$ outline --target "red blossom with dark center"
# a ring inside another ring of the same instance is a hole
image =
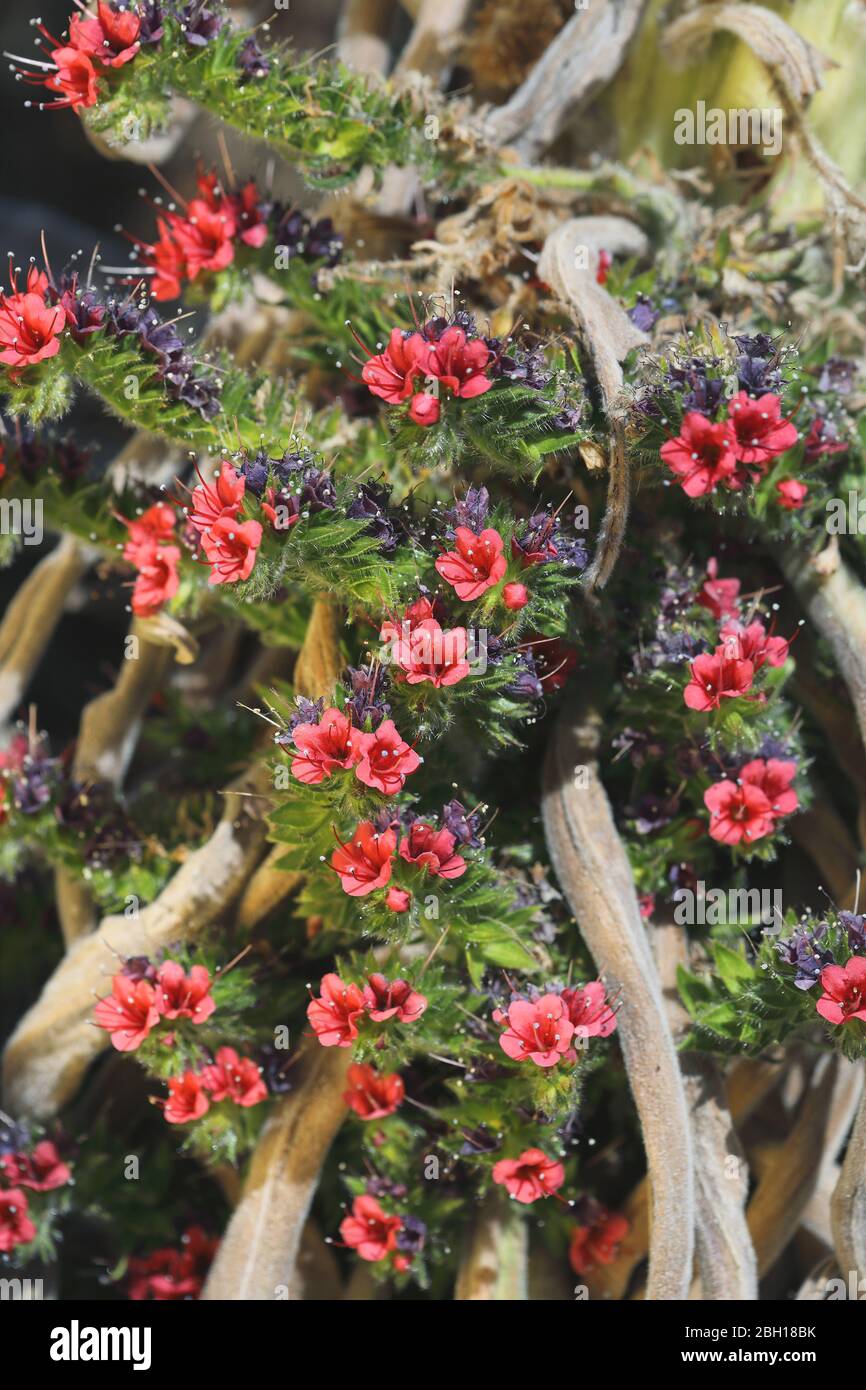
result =
[[[713,423],[697,412],[688,412],[683,420],[679,436],[666,442],[660,450],[660,456],[679,480],[684,491],[689,497],[698,497],[715,491],[721,483],[734,488],[741,486],[736,479],[737,458],[734,452],[734,434],[727,422]]]
[[[153,298],[160,302],[177,299],[181,294],[183,285],[188,277],[187,264],[184,252],[173,236],[172,226],[166,218],[160,216],[157,220],[158,238],[154,243],[142,245],[142,260],[144,265],[153,269],[155,273],[150,280],[150,291]]]
[[[412,1023],[422,1016],[428,1004],[426,997],[414,990],[407,980],[399,978],[389,982],[384,975],[377,973],[369,975],[363,991],[365,1007],[373,1021],[382,1022],[395,1017],[402,1023]]]
[[[406,778],[420,766],[421,760],[417,753],[402,739],[392,720],[384,720],[374,732],[360,735],[360,760],[355,769],[356,776],[364,784],[392,797],[402,791]]]
[[[754,672],[752,662],[728,655],[728,648],[724,645],[718,647],[714,653],[698,656],[690,665],[691,679],[684,689],[684,702],[690,708],[701,712],[719,708],[722,698],[734,698],[746,694],[751,688]]]
[[[158,1025],[160,1018],[156,1005],[156,996],[153,987],[145,980],[134,982],[122,974],[116,974],[112,981],[112,994],[98,1002],[94,1010],[94,1021],[100,1027],[110,1032],[112,1045],[120,1052],[133,1051],[146,1039],[153,1027]]]
[[[845,966],[830,965],[821,970],[820,981],[824,993],[816,1003],[817,1012],[833,1025],[841,1025],[855,1018],[866,1023],[866,958],[852,957]]]
[[[365,1011],[365,999],[360,987],[353,983],[344,983],[334,972],[324,975],[320,985],[320,997],[312,999],[307,1008],[307,1017],[321,1045],[348,1047],[358,1035],[356,1023]]]
[[[103,0],[99,0],[96,17],[78,13],[70,19],[70,44],[105,66],[120,67],[133,59],[139,51],[140,18],[134,10],[116,10]]]
[[[393,328],[388,345],[382,353],[370,356],[362,370],[362,379],[374,395],[392,404],[401,403],[413,394],[417,378],[429,375],[431,348],[421,334],[417,332],[405,337],[399,328]]]
[[[351,1214],[340,1223],[340,1234],[346,1246],[355,1250],[359,1257],[370,1262],[379,1262],[396,1249],[397,1235],[403,1225],[401,1217],[387,1215],[376,1200],[370,1196],[364,1195],[354,1198]]]
[[[435,378],[458,398],[473,398],[489,390],[492,383],[484,374],[491,357],[490,350],[483,339],[468,340],[464,330],[455,325],[445,330],[431,352],[426,374]]]
[[[18,1246],[30,1243],[36,1237],[36,1228],[28,1214],[28,1198],[21,1188],[13,1188],[6,1191],[0,1191],[0,1254],[8,1254]]]
[[[575,1028],[569,1018],[567,1005],[560,995],[547,994],[534,1001],[522,999],[511,1002],[506,1015],[497,1010],[493,1019],[498,1022],[508,1021],[508,1028],[499,1038],[500,1048],[514,1061],[520,1062],[530,1059],[539,1067],[546,1068],[556,1065],[569,1048]]]
[[[0,294],[0,362],[18,369],[52,358],[59,352],[61,346],[60,335],[65,326],[66,316],[62,306],[47,307],[41,294],[28,291],[24,293]]]
[[[380,834],[371,822],[365,821],[358,825],[351,838],[346,844],[340,843],[331,858],[331,865],[338,873],[343,891],[352,896],[364,896],[386,885],[390,879],[392,871],[392,861],[396,845],[396,832],[391,828]]]
[[[239,582],[248,578],[254,568],[263,533],[260,523],[252,520],[240,524],[236,517],[224,514],[215,521],[208,532],[202,534],[202,547],[212,568],[208,581],[210,585]]]
[[[495,1164],[491,1173],[494,1183],[505,1186],[510,1196],[522,1204],[530,1204],[541,1198],[549,1197],[563,1184],[565,1176],[563,1165],[558,1161],[548,1158],[540,1149],[531,1148],[524,1151],[515,1159],[502,1159]]]
[[[423,867],[429,875],[451,879],[460,877],[466,872],[466,862],[460,855],[455,853],[456,839],[452,832],[444,828],[438,830],[429,824],[419,820],[412,823],[400,846],[399,855],[408,863]]]
[[[503,551],[503,540],[496,530],[489,528],[476,535],[466,527],[458,526],[455,532],[455,549],[440,556],[436,562],[436,570],[454,589],[458,598],[466,602],[475,600],[500,581],[506,572],[507,564]]]
[[[204,1067],[201,1078],[203,1086],[210,1092],[212,1101],[217,1103],[228,1098],[241,1107],[249,1108],[268,1098],[268,1089],[257,1065],[252,1059],[239,1057],[235,1049],[226,1045],[217,1051],[214,1063]]]
[[[708,788],[704,795],[704,802],[711,814],[710,818],[709,833],[714,840],[734,846],[744,840],[751,843],[771,833],[775,825],[771,801],[762,789],[748,782],[739,784],[729,780],[724,780]]]
[[[342,711],[333,707],[323,711],[318,724],[297,724],[292,736],[299,753],[292,759],[291,772],[296,779],[308,785],[318,785],[336,770],[354,767],[362,757],[364,735],[354,728],[350,720]]]
[[[216,1005],[210,992],[211,983],[209,973],[204,966],[194,965],[187,976],[180,964],[174,961],[165,961],[159,968],[157,979],[156,1005],[161,1015],[167,1019],[188,1018],[196,1025],[206,1021],[214,1012]]]
[[[210,1103],[202,1082],[202,1078],[188,1069],[182,1077],[170,1078],[167,1083],[170,1094],[169,1098],[164,1104],[164,1114],[167,1121],[173,1124],[183,1124],[192,1122],[200,1118],[208,1111]]]
[[[760,467],[797,443],[798,433],[793,423],[781,417],[781,403],[779,397],[771,392],[752,400],[745,391],[741,391],[729,401],[729,428],[734,427],[734,451],[739,461]]]
[[[377,1072],[372,1066],[365,1064],[353,1064],[348,1068],[347,1079],[349,1088],[343,1095],[344,1102],[364,1121],[384,1118],[394,1113],[403,1101],[405,1093],[404,1084],[398,1072],[386,1075]]]
[[[603,1207],[593,1223],[574,1228],[569,1249],[569,1260],[574,1273],[581,1275],[589,1272],[598,1265],[610,1265],[616,1257],[619,1245],[629,1232],[631,1223],[621,1213],[612,1213]]]

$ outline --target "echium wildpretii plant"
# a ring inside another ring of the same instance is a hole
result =
[[[822,318],[838,262],[813,226],[799,234],[709,206],[650,164],[546,166],[493,113],[402,72],[386,80],[352,67],[349,55],[300,58],[266,24],[240,29],[221,0],[81,0],[61,34],[34,19],[37,58],[9,56],[32,110],[70,109],[119,155],[183,123],[185,102],[270,146],[267,165],[222,139],[220,166],[184,150],[170,178],[153,165],[119,265],[94,248],[58,264],[49,239],[11,258],[0,299],[2,560],[9,565],[38,528],[63,538],[0,624],[0,911],[42,934],[24,991],[35,999],[7,1046],[8,1115],[0,1112],[0,1259],[55,1261],[65,1224],[94,1223],[103,1281],[130,1298],[277,1297],[286,1250],[316,1249],[328,1298],[366,1271],[394,1297],[475,1298],[492,1242],[497,1297],[525,1297],[530,1273],[603,1294],[637,1292],[647,1239],[645,1166],[686,1101],[670,1041],[721,1058],[837,1049],[853,1060],[866,1056],[866,926],[839,863],[857,865],[856,846],[826,849],[841,824],[848,834],[866,777],[839,670],[861,710],[860,661],[843,635],[846,607],[862,617],[863,531],[851,521],[865,441],[849,302]],[[68,596],[87,582],[128,628],[113,685],[101,664],[83,698],[78,738],[66,741],[26,696]],[[73,414],[86,393],[131,437],[109,468]],[[120,1160],[134,1144],[147,1150],[134,1211]],[[676,932],[680,1003],[652,949]],[[649,1282],[672,1231],[654,1210]],[[54,1060],[52,999],[65,998],[63,1055]],[[820,774],[833,757],[853,776],[853,793]],[[572,733],[587,760],[562,770],[561,746]],[[299,172],[306,191],[289,200],[279,161]],[[649,1038],[669,1070],[647,1080]],[[807,901],[826,879],[833,896],[818,913]],[[691,1253],[676,1257],[685,1298]],[[308,1171],[311,1207],[293,1195]],[[664,1084],[676,1104],[654,1110]]]

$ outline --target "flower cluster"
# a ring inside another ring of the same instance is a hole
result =
[[[799,799],[791,784],[797,773],[797,763],[792,760],[758,758],[743,764],[735,781],[726,778],[707,789],[703,800],[710,813],[709,834],[715,840],[727,845],[750,844],[774,832],[779,820],[792,814],[799,808]]]
[[[438,422],[446,394],[458,399],[471,399],[487,392],[493,384],[486,371],[493,355],[486,341],[475,335],[474,327],[434,320],[413,332],[393,328],[387,346],[375,355],[362,345],[369,356],[362,370],[362,377],[372,394],[392,405],[410,401],[409,416],[417,425],[428,427]]]
[[[177,591],[180,583],[178,569],[181,553],[178,546],[168,543],[174,538],[176,517],[173,509],[164,503],[156,503],[132,521],[121,518],[129,533],[129,538],[123,549],[123,558],[135,566],[138,574],[133,588],[131,604],[133,612],[140,617],[152,617]]]
[[[561,1060],[573,1064],[577,1059],[575,1048],[578,1042],[595,1036],[607,1037],[616,1029],[616,1018],[601,981],[594,981],[582,987],[569,987],[558,993],[549,992],[531,999],[517,997],[511,1002],[506,1011],[498,1009],[492,1014],[494,1022],[509,1025],[499,1038],[500,1048],[515,1062],[530,1060],[540,1068],[551,1068]]]
[[[379,830],[372,821],[360,822],[346,843],[340,842],[331,857],[331,866],[337,874],[344,892],[352,897],[362,897],[387,886],[391,881],[396,859],[423,874],[448,880],[461,877],[467,870],[466,860],[456,850],[458,841],[453,831],[445,827],[437,828],[430,822],[415,818],[398,844],[398,829],[396,821]],[[386,895],[387,906],[397,912],[408,911],[412,895],[406,888],[393,885]]]
[[[168,1079],[169,1098],[162,1103],[165,1119],[171,1124],[185,1124],[202,1118],[214,1104],[227,1100],[240,1107],[249,1108],[267,1099],[268,1089],[258,1065],[252,1059],[240,1057],[235,1049],[227,1045],[216,1050],[214,1061],[198,1072],[187,1070],[180,1076]]]
[[[173,1301],[194,1300],[200,1296],[209,1267],[219,1246],[219,1239],[208,1236],[201,1226],[190,1226],[183,1232],[180,1249],[161,1248],[144,1257],[131,1257],[128,1264],[128,1297],[134,1301]]]
[[[94,1022],[109,1033],[111,1044],[120,1052],[136,1051],[162,1020],[188,1019],[194,1025],[201,1025],[213,1014],[216,1005],[211,993],[210,975],[204,966],[194,965],[187,976],[179,962],[166,959],[157,969],[147,964],[142,968],[134,958],[112,978],[112,993],[98,1002],[94,1010]]]
[[[291,774],[304,784],[317,785],[334,774],[337,769],[352,769],[360,783],[392,797],[402,791],[407,777],[420,766],[421,758],[401,737],[391,719],[380,721],[374,732],[364,732],[353,725],[350,706],[349,716],[334,707],[322,711],[316,723],[297,723],[291,734],[297,753],[291,760]]]
[[[428,1001],[404,979],[398,978],[391,981],[379,973],[370,974],[363,986],[351,982],[347,983],[333,972],[322,977],[319,997],[312,997],[307,1009],[307,1017],[315,1035],[322,1046],[350,1047],[358,1035],[358,1021],[366,1017],[377,1024],[394,1019],[405,1024],[415,1023],[426,1010]]]
[[[360,1258],[366,1261],[377,1263],[390,1258],[392,1267],[396,1273],[407,1273],[413,1257],[423,1249],[427,1229],[417,1219],[386,1213],[374,1195],[367,1193],[354,1198],[351,1213],[341,1222],[340,1233],[344,1246],[355,1251]]]
[[[238,245],[260,248],[267,239],[269,206],[261,197],[254,181],[250,180],[236,192],[224,191],[215,172],[205,173],[200,171],[197,180],[198,195],[184,205],[183,215],[172,208],[164,210],[157,219],[158,237],[153,244],[141,243],[144,266],[152,272],[151,295],[158,301],[179,298],[184,283],[194,281],[203,272],[218,272],[233,263]]]
[[[45,1194],[66,1187],[72,1180],[71,1169],[61,1156],[54,1141],[44,1138],[33,1144],[25,1127],[9,1124],[0,1135],[0,1255],[7,1255],[19,1246],[28,1245],[37,1238],[38,1228],[33,1218],[38,1215],[32,1204],[34,1194]]]
[[[727,417],[720,421],[714,421],[698,411],[689,411],[684,417],[679,435],[662,446],[660,455],[689,497],[696,497],[715,492],[720,485],[735,492],[764,475],[772,460],[793,446],[800,436],[792,421],[782,418],[780,397],[770,392],[755,398],[740,390],[727,404]]]

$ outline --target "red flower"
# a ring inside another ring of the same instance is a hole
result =
[[[718,579],[718,560],[712,557],[707,564],[707,577],[702,588],[696,596],[695,603],[708,609],[717,620],[729,616],[736,616],[738,609],[738,598],[741,582],[737,579]]]
[[[419,426],[428,427],[438,422],[441,413],[441,409],[439,397],[429,392],[417,392],[412,398],[409,410],[409,417]]]
[[[333,707],[323,711],[318,724],[298,724],[293,733],[293,740],[300,753],[292,759],[291,772],[296,779],[307,785],[317,785],[331,776],[336,769],[354,767],[362,756],[364,735],[352,726],[351,721],[339,710]]]
[[[134,983],[124,974],[116,974],[112,981],[112,995],[100,1000],[94,1010],[94,1020],[97,1025],[111,1033],[111,1043],[119,1052],[136,1050],[159,1022],[159,1013],[156,1007],[154,988],[145,979]]]
[[[208,1111],[210,1103],[203,1087],[202,1078],[188,1069],[182,1077],[170,1078],[167,1083],[171,1095],[164,1105],[164,1114],[167,1121],[173,1124],[182,1124],[191,1122],[200,1118]]]
[[[390,653],[392,661],[404,673],[403,677],[409,685],[430,681],[436,688],[456,684],[471,672],[465,657],[468,639],[466,629],[458,628],[443,630],[437,620],[429,617],[398,635],[394,623],[384,625],[380,634],[381,641],[390,637]]]
[[[761,788],[750,783],[738,784],[729,780],[724,780],[708,788],[704,795],[704,802],[711,814],[709,832],[713,839],[733,846],[744,840],[750,843],[773,832],[775,822],[770,800]]]
[[[187,204],[186,217],[170,214],[171,233],[183,256],[187,277],[193,281],[201,271],[219,271],[231,264],[235,255],[234,239],[237,229],[235,214],[227,201],[213,207],[206,199],[194,198]]]
[[[725,422],[714,424],[697,412],[688,412],[684,418],[679,436],[666,442],[660,450],[660,456],[678,478],[685,493],[691,497],[701,496],[714,491],[722,482],[729,486],[738,486],[735,477],[737,462],[733,447],[734,437],[730,425]]]
[[[807,461],[814,461],[823,456],[847,451],[849,447],[848,442],[837,437],[834,427],[824,418],[817,416],[812,421],[805,440],[805,457]]]
[[[199,533],[207,533],[222,515],[236,516],[245,492],[245,477],[237,472],[227,460],[222,460],[220,473],[215,484],[201,480],[192,493],[192,508],[187,519]]]
[[[567,988],[562,991],[561,998],[568,1011],[568,1016],[574,1028],[574,1035],[581,1038],[597,1036],[606,1037],[613,1033],[617,1026],[616,1016],[607,999],[605,988],[600,981],[593,981],[582,987]]]
[[[376,973],[369,975],[363,991],[364,1005],[373,1021],[380,1022],[396,1017],[401,1023],[412,1023],[422,1016],[428,1005],[428,999],[412,988],[408,981],[398,978],[390,982],[381,974]]]
[[[700,655],[690,665],[691,679],[684,689],[684,701],[689,708],[701,711],[707,711],[719,708],[722,698],[732,698],[745,694],[751,688],[754,672],[752,662],[729,656],[726,646],[719,646],[714,653]]]
[[[472,601],[481,597],[484,592],[498,583],[506,572],[507,564],[503,552],[503,541],[498,532],[491,528],[486,529],[477,536],[466,527],[458,526],[455,533],[455,549],[442,555],[437,559],[435,569],[454,589],[458,597],[464,601]]]
[[[382,1075],[368,1064],[354,1064],[349,1067],[347,1076],[349,1088],[343,1095],[344,1102],[363,1120],[380,1119],[394,1113],[403,1101],[405,1090],[404,1084],[399,1074]]]
[[[365,785],[376,789],[390,796],[402,791],[406,778],[420,766],[421,759],[401,737],[392,720],[384,720],[375,732],[360,735],[360,760],[355,769],[356,776]]]
[[[208,1268],[219,1245],[219,1239],[208,1237],[201,1227],[189,1227],[182,1237],[184,1248],[178,1251],[168,1248],[157,1250],[145,1258],[133,1257],[129,1259],[129,1299],[142,1302],[150,1297],[155,1301],[172,1301],[199,1298]]]
[[[416,332],[405,337],[399,328],[393,328],[387,348],[381,354],[370,356],[362,370],[362,379],[373,394],[392,404],[400,403],[413,394],[415,377],[429,375],[431,348],[421,334]]]
[[[528,590],[521,582],[510,582],[503,587],[503,601],[506,608],[510,611],[519,611],[526,606],[529,600]]]
[[[37,1229],[28,1215],[28,1200],[26,1194],[19,1188],[13,1188],[6,1191],[0,1191],[0,1254],[9,1254],[16,1246],[27,1244],[35,1238]]]
[[[738,460],[744,463],[761,466],[766,464],[770,459],[784,452],[797,442],[798,432],[792,422],[781,419],[781,403],[778,395],[767,393],[756,399],[751,399],[745,391],[741,391],[729,401],[728,415],[735,434],[734,451]]]
[[[602,249],[599,253],[596,275],[596,282],[600,285],[604,286],[606,284],[609,270],[612,265],[612,257],[606,250]]]
[[[116,10],[104,0],[99,0],[97,7],[97,18],[82,14],[74,15],[70,21],[70,44],[106,66],[119,67],[132,60],[139,51],[140,18],[133,10]]]
[[[426,371],[427,375],[435,377],[458,398],[472,398],[485,393],[493,383],[483,374],[490,359],[490,350],[484,340],[479,338],[469,341],[463,329],[453,326],[445,330],[432,350]]]
[[[816,1009],[825,1019],[835,1025],[841,1025],[855,1018],[866,1022],[866,958],[852,957],[844,967],[835,964],[827,966],[821,971],[820,980],[824,993],[816,1003]]]
[[[149,549],[138,548],[136,562],[139,572],[133,587],[131,606],[136,615],[144,618],[153,616],[171,598],[177,593],[179,586],[178,566],[180,559],[180,549],[175,546],[161,546],[151,545]]]
[[[355,1250],[362,1259],[373,1262],[381,1261],[396,1249],[396,1240],[403,1223],[400,1217],[387,1215],[374,1198],[366,1195],[354,1198],[352,1213],[341,1222],[340,1233],[346,1246]]]
[[[239,231],[239,238],[244,244],[259,249],[268,237],[268,226],[258,188],[254,180],[249,180],[238,193],[230,196],[229,200]]]
[[[540,1149],[531,1148],[522,1152],[517,1159],[502,1159],[495,1164],[492,1171],[493,1182],[506,1187],[508,1194],[520,1203],[529,1204],[552,1194],[563,1184],[565,1176],[563,1165],[547,1157]]]
[[[386,904],[389,909],[395,912],[401,913],[407,911],[411,905],[412,897],[411,893],[406,890],[393,886],[388,891],[386,898]]]
[[[96,72],[90,57],[84,52],[72,46],[61,46],[50,53],[51,60],[56,64],[57,70],[44,80],[44,85],[51,91],[59,94],[59,99],[49,105],[55,109],[68,106],[75,110],[96,105],[98,98],[98,81]]]
[[[150,507],[134,520],[120,519],[127,528],[130,537],[123,549],[123,558],[136,566],[139,565],[142,553],[148,555],[152,547],[173,537],[175,530],[175,512],[167,504],[159,502]]]
[[[202,535],[202,545],[212,569],[208,581],[210,585],[233,583],[247,579],[253,570],[262,538],[262,528],[259,522],[251,520],[240,524],[236,517],[224,514],[215,521],[209,531]]]
[[[43,1140],[35,1145],[31,1154],[17,1153],[0,1155],[0,1178],[7,1183],[41,1192],[52,1190],[65,1185],[71,1179],[71,1170],[61,1159],[55,1144],[48,1140]]]
[[[533,1002],[525,999],[513,1001],[507,1010],[508,1028],[499,1038],[500,1047],[511,1059],[520,1062],[530,1059],[540,1068],[554,1067],[569,1048],[574,1029],[569,1019],[567,1005],[559,995],[547,994]],[[493,1014],[496,1022],[504,1021],[506,1016],[498,1010]]]
[[[454,879],[462,876],[466,870],[465,860],[455,852],[456,838],[450,830],[443,828],[438,830],[424,822],[417,820],[411,824],[407,835],[402,840],[399,851],[400,856],[408,863],[421,866],[432,876],[440,876],[447,879]]]
[[[186,256],[174,237],[171,224],[164,218],[157,218],[158,238],[154,243],[142,245],[142,259],[145,265],[154,269],[155,273],[150,280],[150,291],[153,298],[158,301],[174,300],[180,296],[183,284],[187,277]]]
[[[785,639],[768,635],[762,623],[757,620],[745,626],[736,619],[724,624],[720,630],[720,636],[724,639],[730,655],[751,662],[756,673],[765,664],[775,667],[783,666],[787,659],[790,643]]]
[[[773,817],[789,816],[799,808],[797,793],[789,786],[797,772],[797,763],[792,760],[771,759],[766,761],[757,758],[743,766],[739,775],[740,781],[757,787],[768,797]]]
[[[338,873],[343,891],[352,896],[364,896],[388,883],[392,872],[392,860],[396,845],[396,832],[390,828],[383,833],[377,832],[372,822],[364,821],[358,825],[350,841],[345,844],[340,843],[331,858],[331,865]]]
[[[248,1108],[268,1098],[268,1089],[254,1060],[239,1057],[235,1049],[225,1046],[217,1051],[214,1063],[203,1068],[201,1079],[203,1085],[211,1094],[211,1100],[215,1103],[229,1099],[239,1106]]]
[[[59,336],[65,325],[66,317],[61,306],[51,308],[45,305],[42,294],[35,292],[18,293],[13,287],[13,294],[0,293],[0,362],[15,368],[22,368],[53,357],[59,352],[61,344]]]
[[[363,1015],[365,1008],[365,999],[360,987],[353,983],[345,984],[334,972],[324,975],[320,985],[320,997],[312,999],[307,1008],[307,1017],[321,1045],[348,1047],[358,1035],[356,1020]]]
[[[592,1224],[574,1228],[569,1251],[570,1264],[576,1274],[582,1275],[592,1270],[596,1265],[610,1265],[617,1256],[619,1243],[625,1238],[630,1229],[630,1222],[622,1215],[602,1208]]]
[[[180,963],[168,960],[159,967],[156,1000],[157,1008],[162,1016],[168,1019],[189,1018],[195,1024],[206,1022],[217,1006],[210,993],[210,977],[206,967],[194,964],[187,977]]]
[[[801,509],[808,494],[808,486],[803,482],[793,479],[786,479],[776,483],[777,502],[782,508],[788,510],[797,510]]]

